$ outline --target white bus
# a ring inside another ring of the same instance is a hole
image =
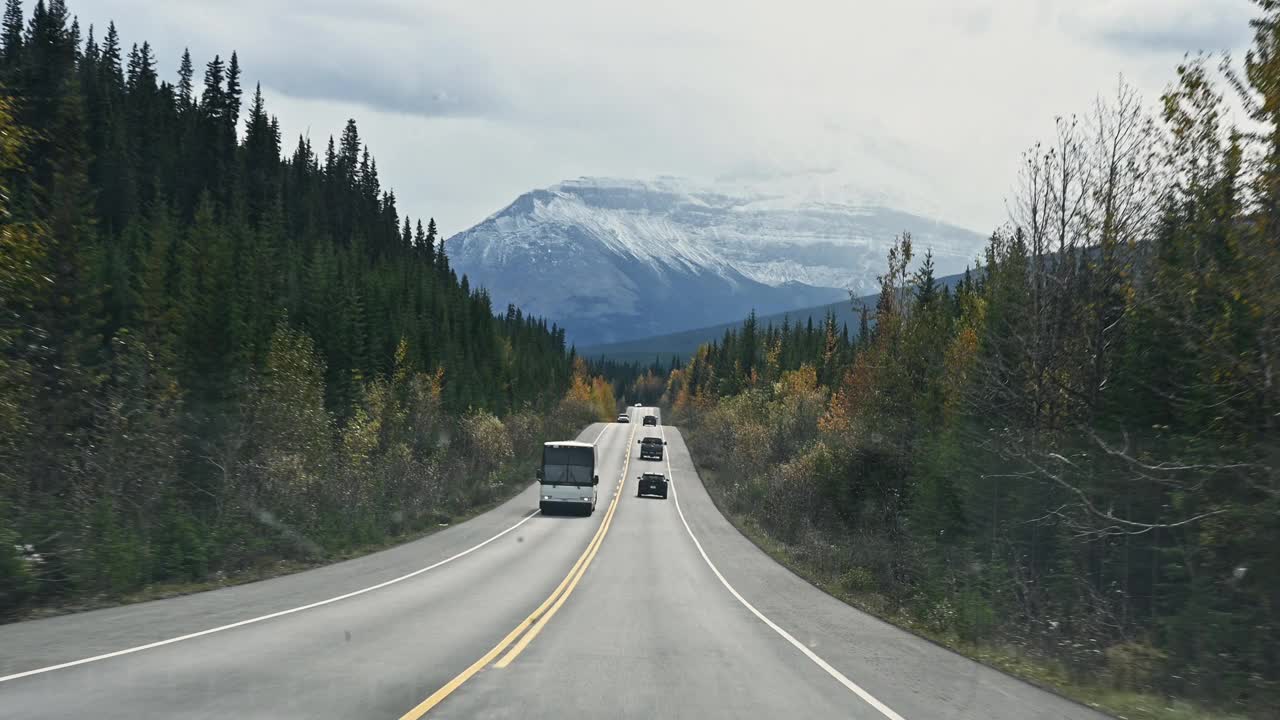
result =
[[[595,471],[596,459],[594,444],[574,441],[544,442],[542,465],[536,473],[540,483],[540,511],[546,515],[559,510],[571,510],[580,512],[584,515],[590,515],[596,507],[598,476]]]

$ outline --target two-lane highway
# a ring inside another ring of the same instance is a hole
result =
[[[868,616],[830,597],[775,563],[733,528],[717,511],[698,478],[682,438],[673,427],[641,428],[640,436],[655,435],[668,441],[663,462],[633,460],[628,474],[632,492],[624,492],[607,543],[574,601],[515,664],[486,672],[453,693],[433,715],[451,718],[597,717],[754,718],[984,719],[1019,720],[1038,718],[1097,720],[1101,715],[985,667]],[[658,470],[671,478],[670,500],[634,496],[636,476]]]
[[[814,676],[813,667],[795,649],[749,614],[719,583],[690,540],[676,507],[680,486],[673,483],[674,494],[667,500],[624,494],[624,501],[593,575],[552,628],[519,661],[504,669],[493,669],[440,707],[439,715],[450,718],[595,717],[605,714],[621,717],[858,717],[853,697],[837,683]],[[639,472],[669,472],[667,462],[636,461],[629,475],[632,490]],[[661,436],[661,428],[643,428]]]
[[[137,717],[373,718],[426,717],[777,717],[926,719],[939,718],[1100,718],[1097,714],[965,659],[845,606],[774,563],[719,515],[696,475],[683,440],[674,428],[641,426],[646,409],[631,409],[634,422],[592,426],[578,438],[597,442],[600,505],[590,519],[537,515],[537,486],[478,518],[399,548],[297,575],[181,598],[0,627],[0,718]],[[672,494],[668,500],[635,497],[636,476],[657,469],[672,477]],[[646,435],[661,435],[669,442],[663,462],[639,461],[636,442]],[[63,668],[59,665],[113,653],[123,653]]]

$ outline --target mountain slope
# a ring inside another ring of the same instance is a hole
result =
[[[673,355],[687,360],[702,344],[720,340],[727,330],[740,328],[745,318],[739,318],[732,321],[686,330],[613,343],[583,346],[578,353],[587,358],[604,358],[624,362],[649,362],[658,357],[665,362]],[[864,305],[871,311],[876,307],[879,294],[865,295],[853,301],[848,300],[758,316],[759,326],[779,326],[788,319],[792,324],[811,322],[818,324],[830,313],[835,313],[837,323],[846,324],[855,335],[859,320],[858,308]],[[954,289],[963,278],[963,273],[937,278],[938,285]]]
[[[452,267],[489,291],[497,308],[513,302],[527,312],[554,318],[578,345],[605,343],[736,320],[751,310],[770,313],[844,299],[850,288],[861,293],[872,289],[886,243],[905,228],[917,233],[917,247],[933,246],[940,271],[958,271],[982,244],[977,234],[888,209],[790,201],[745,190],[706,189],[675,179],[644,181],[583,178],[525,194],[478,225],[446,241]]]

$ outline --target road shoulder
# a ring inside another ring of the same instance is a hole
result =
[[[754,606],[835,667],[908,719],[931,717],[1021,720],[1028,718],[1059,718],[1075,720],[1098,720],[1107,716],[958,654],[854,608],[824,592],[773,559],[742,534],[718,510],[707,493],[679,430],[669,427],[666,431],[673,470],[688,523],[708,554],[728,580]]]

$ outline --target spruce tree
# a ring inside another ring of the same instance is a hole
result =
[[[103,278],[101,246],[93,233],[92,199],[86,163],[82,106],[74,92],[65,94],[49,136],[58,153],[51,159],[52,177],[47,187],[49,247],[44,258],[48,287],[34,320],[50,337],[50,344],[36,365],[37,405],[32,414],[43,424],[37,435],[50,445],[32,448],[45,457],[32,480],[58,492],[73,480],[61,466],[85,439],[92,409],[82,400],[93,392],[102,375]]]
[[[216,54],[213,59],[206,65],[203,88],[199,103],[204,117],[215,125],[225,117],[226,109],[225,92],[223,86],[225,75],[224,64]]]
[[[193,83],[194,69],[189,49],[184,49],[178,73],[179,77],[177,88],[177,96],[179,103],[179,109],[185,113],[193,107],[194,103],[193,95],[194,89]]]
[[[921,264],[914,274],[912,283],[917,305],[921,307],[930,307],[938,300],[938,289],[934,273],[934,265],[931,249],[927,249]]]
[[[226,72],[226,87],[223,104],[224,108],[224,119],[226,123],[229,135],[234,139],[241,109],[242,91],[240,80],[241,74],[237,53],[233,51]]]
[[[98,65],[101,81],[106,90],[111,101],[117,102],[122,94],[124,85],[119,37],[114,22],[110,22],[104,38],[98,60]]]
[[[2,25],[0,25],[0,67],[4,68],[4,73],[7,78],[12,76],[22,56],[24,15],[21,0],[7,0]]]
[[[324,166],[327,176],[332,177],[338,171],[334,139],[330,134],[325,155]]]
[[[181,306],[178,301],[179,284],[177,222],[168,203],[162,197],[152,204],[147,230],[146,248],[139,273],[143,336],[148,347],[152,349],[161,365],[170,369],[174,368],[177,358],[179,329],[181,325]]]
[[[337,158],[342,178],[345,182],[347,188],[355,188],[362,146],[356,122],[354,119],[349,119],[342,133],[339,145]]]

